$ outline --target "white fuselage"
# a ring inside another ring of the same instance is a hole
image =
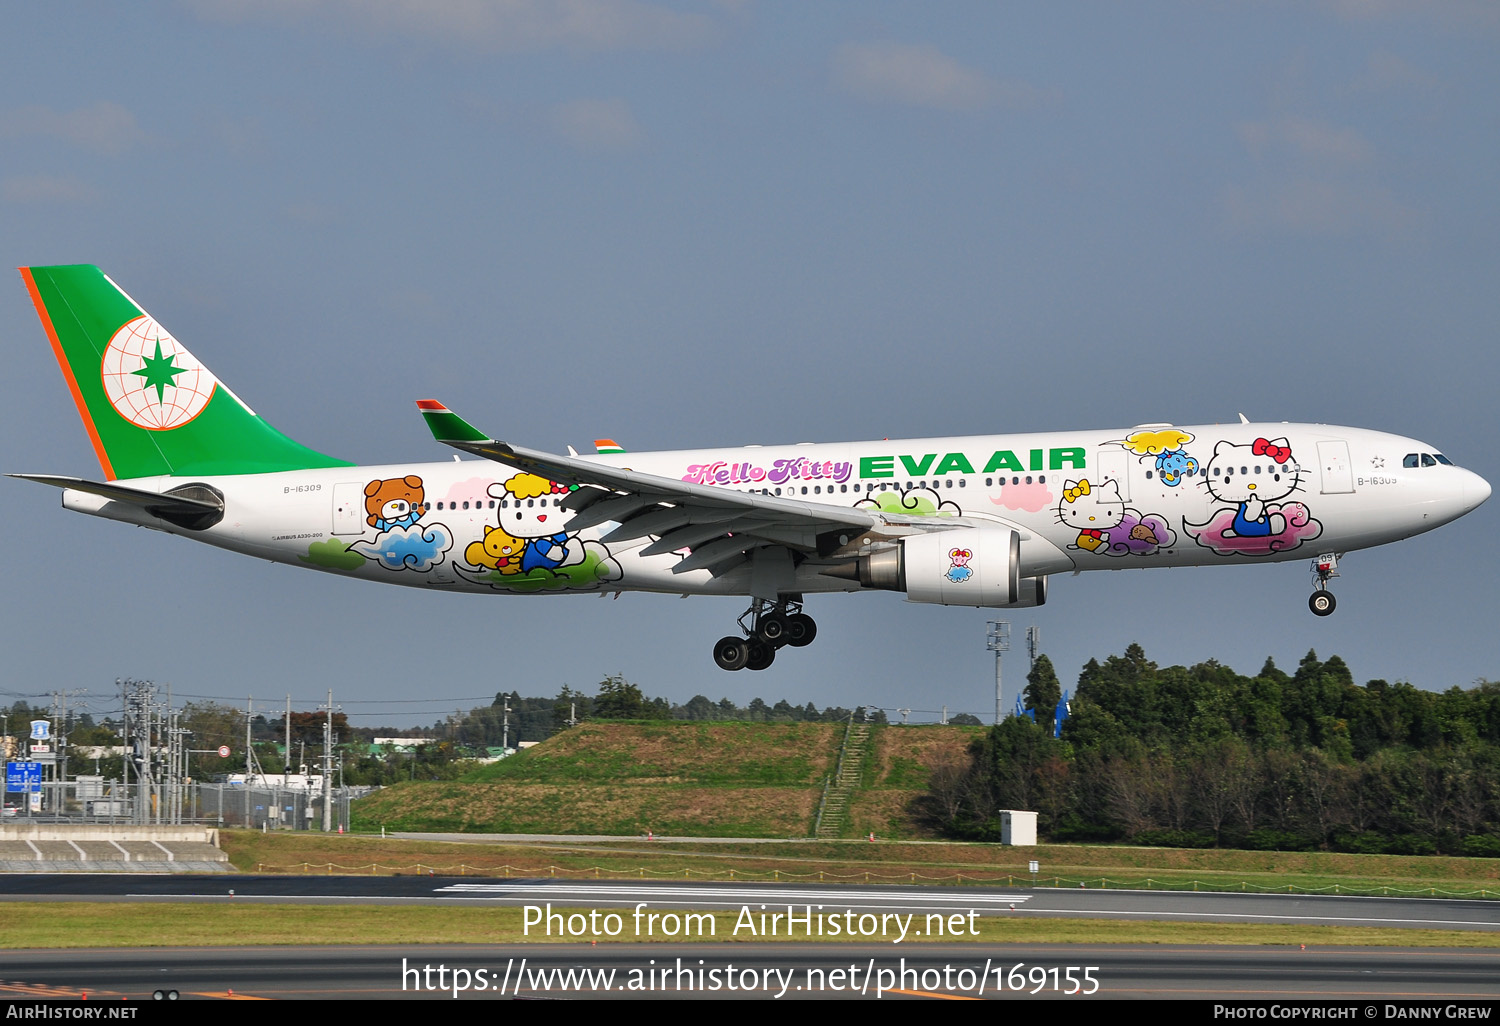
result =
[[[1309,424],[1247,424],[1179,429],[1156,425],[1133,429],[613,454],[591,457],[602,464],[717,488],[795,496],[802,501],[953,518],[955,528],[996,525],[1019,531],[1022,578],[1078,570],[1282,561],[1371,547],[1428,531],[1461,516],[1488,498],[1489,484],[1467,470],[1441,462],[1440,450],[1409,438],[1361,429]],[[519,473],[497,462],[468,460],[234,476],[140,479],[120,483],[159,492],[190,482],[209,484],[224,495],[224,519],[198,532],[166,524],[139,509],[75,490],[64,491],[66,507],[179,534],[261,558],[385,583],[478,592],[652,591],[705,594],[751,594],[747,566],[714,575],[706,569],[673,574],[681,553],[640,554],[651,538],[601,543],[611,524],[570,533],[562,489],[540,496],[506,487]],[[826,565],[812,558],[795,567],[797,593],[861,590],[857,582],[825,574]]]

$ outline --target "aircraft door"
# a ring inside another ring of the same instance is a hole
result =
[[[1101,483],[1106,478],[1117,482],[1119,495],[1122,500],[1130,501],[1129,454],[1122,449],[1108,449],[1095,452],[1095,472],[1099,479],[1097,483]]]
[[[1317,443],[1321,481],[1321,493],[1326,494],[1349,493],[1354,491],[1352,469],[1347,442],[1340,440],[1325,440]]]
[[[337,535],[363,534],[366,529],[364,499],[364,484],[357,482],[351,483],[336,483],[333,487],[333,513],[332,534]]]

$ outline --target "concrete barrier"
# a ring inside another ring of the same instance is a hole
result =
[[[0,872],[234,872],[226,854],[218,848],[218,829],[214,827],[179,825],[166,826],[106,824],[12,823],[0,827]]]

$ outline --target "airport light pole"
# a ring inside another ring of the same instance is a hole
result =
[[[999,724],[1003,719],[1004,711],[1002,693],[1002,653],[1008,650],[1010,645],[1010,622],[997,620],[987,622],[986,648],[995,653],[995,724]]]

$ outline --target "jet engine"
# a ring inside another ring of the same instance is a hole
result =
[[[905,592],[909,601],[980,607],[1030,607],[1046,603],[1046,576],[1020,578],[1020,534],[1012,529],[986,527],[940,531],[908,536],[889,548],[857,556],[856,560],[823,570],[826,575],[857,581],[865,588]]]

